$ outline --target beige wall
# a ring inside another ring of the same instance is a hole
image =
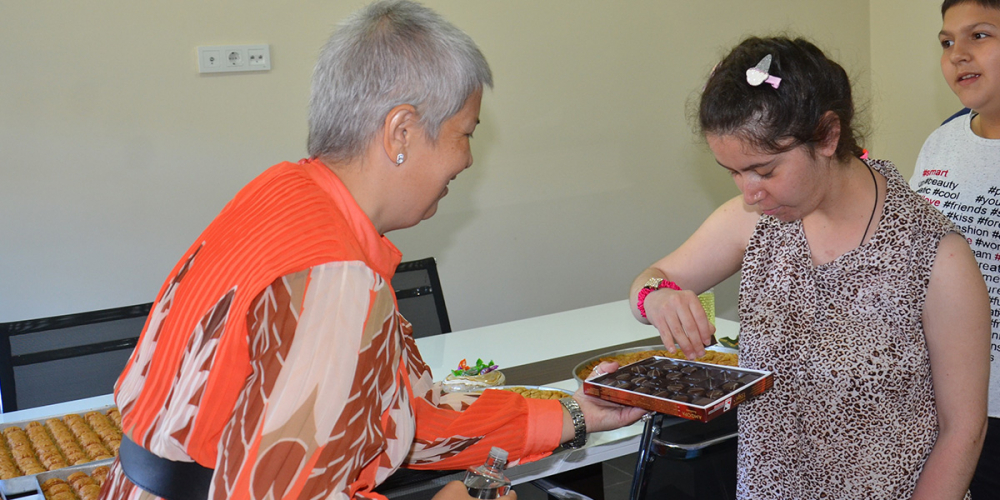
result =
[[[786,31],[808,35],[847,67],[863,97],[871,99],[871,68],[877,65],[876,91],[888,104],[872,108],[879,121],[874,144],[902,158],[915,152],[945,105],[920,115],[927,125],[916,125],[913,113],[927,102],[925,95],[900,102],[889,86],[936,77],[931,70],[910,77],[907,68],[937,56],[912,53],[908,46],[886,53],[894,35],[924,36],[891,17],[900,10],[915,9],[912,2],[882,0],[628,1],[507,1],[427,0],[429,4],[473,36],[493,66],[497,87],[485,97],[474,145],[475,165],[456,180],[436,217],[414,228],[389,234],[409,259],[437,256],[454,328],[466,328],[622,299],[633,275],[680,243],[716,205],[738,192],[692,131],[685,108],[722,52],[746,34]],[[309,77],[318,49],[336,22],[363,2],[167,1],[36,2],[0,1],[0,159],[4,163],[0,186],[0,322],[150,301],[177,258],[240,186],[272,163],[303,157]],[[195,46],[267,42],[272,47],[272,71],[253,74],[198,75],[195,63]],[[734,318],[735,280],[718,287],[721,315]],[[913,13],[913,20],[934,39],[936,14]]]
[[[873,86],[871,150],[874,156],[893,160],[903,175],[909,180],[923,140],[945,119],[963,107],[942,78],[939,62],[941,51],[937,36],[941,27],[940,0],[871,0],[871,70]]]

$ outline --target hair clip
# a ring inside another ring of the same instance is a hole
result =
[[[773,76],[768,73],[771,65],[772,57],[769,53],[755,67],[750,68],[746,71],[747,81],[751,86],[758,86],[764,83],[769,83],[775,90],[780,86],[781,78]]]

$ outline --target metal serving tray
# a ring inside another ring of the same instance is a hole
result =
[[[59,478],[65,480],[73,473],[83,472],[90,476],[94,470],[102,466],[110,467],[115,459],[105,459],[32,475],[18,477],[6,480],[0,480],[0,496],[4,500],[45,500],[40,485],[53,478]]]
[[[44,500],[40,487],[41,483],[53,477],[65,478],[75,472],[83,471],[89,473],[101,465],[110,466],[114,459],[104,459],[35,474],[0,480],[0,497],[4,500],[12,499],[25,500],[37,500]],[[25,429],[28,423],[35,422],[44,424],[47,419],[54,418],[61,418],[67,415],[76,414],[84,418],[86,414],[95,411],[105,414],[116,405],[103,405],[80,410],[55,414],[19,421],[0,423],[0,430],[16,426]]]

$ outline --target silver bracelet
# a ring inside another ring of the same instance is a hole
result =
[[[584,415],[578,402],[573,397],[564,397],[559,400],[562,405],[568,412],[574,427],[574,439],[562,445],[566,448],[575,449],[583,447],[586,443],[587,439],[586,426]]]

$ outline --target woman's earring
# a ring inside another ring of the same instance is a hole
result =
[[[396,165],[401,165],[404,161],[404,155],[403,153],[399,153],[396,158]]]

